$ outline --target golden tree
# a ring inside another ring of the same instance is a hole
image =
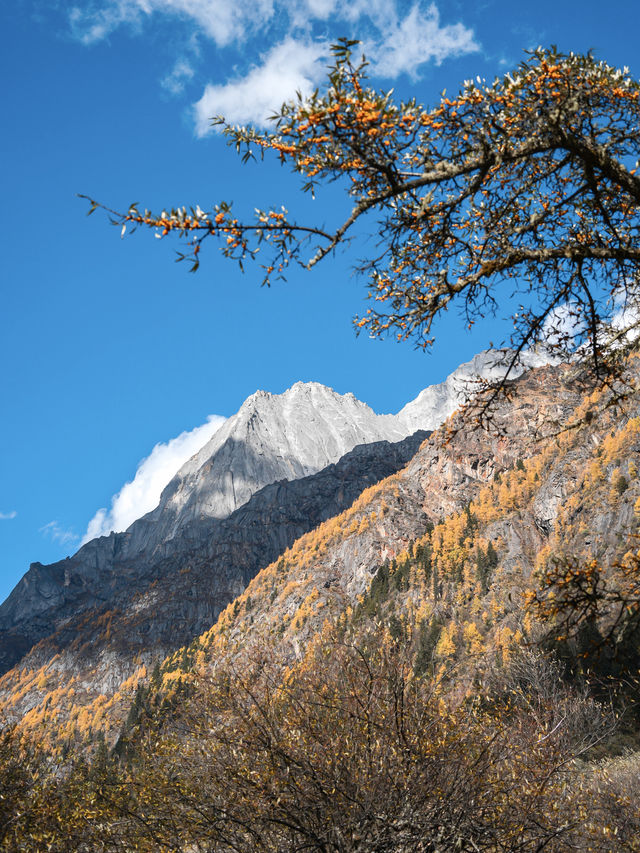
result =
[[[298,221],[285,209],[255,209],[255,217],[244,220],[225,202],[209,210],[180,208],[158,214],[132,205],[124,214],[109,210],[120,227],[149,226],[162,237],[176,231],[188,244],[181,256],[198,268],[202,245],[210,238],[220,240],[223,254],[235,260],[260,259],[267,285],[294,261],[309,269],[358,232],[357,223],[369,217],[378,239],[358,270],[367,274],[372,307],[354,323],[375,337],[389,333],[425,348],[434,343],[433,321],[450,306],[460,308],[468,326],[494,311],[506,297],[516,295],[522,303],[513,314],[514,330],[510,341],[517,353],[545,338],[563,356],[579,341],[597,378],[604,381],[615,375],[621,343],[629,343],[637,321],[634,311],[626,311],[627,327],[612,331],[609,322],[614,313],[635,304],[638,295],[640,178],[636,174],[639,152],[640,85],[625,70],[617,70],[587,55],[562,54],[555,49],[537,49],[512,73],[492,83],[466,81],[459,93],[428,110],[414,100],[396,104],[391,95],[367,87],[364,59],[357,64],[351,55],[355,42],[343,40],[336,45],[326,91],[283,104],[270,131],[227,125],[223,119],[214,119],[245,160],[273,152],[302,178],[302,190],[313,193],[319,185],[338,181],[351,200],[349,213],[328,227]],[[103,205],[90,198],[90,212]]]
[[[530,592],[527,599],[527,607],[547,628],[547,639],[557,643],[572,642],[574,654],[587,659],[591,666],[600,659],[600,665],[606,664],[611,673],[621,674],[636,673],[640,662],[640,553],[637,549],[637,540],[632,536],[633,547],[620,559],[607,568],[594,558],[585,559],[564,555],[553,560],[540,573],[539,588]]]

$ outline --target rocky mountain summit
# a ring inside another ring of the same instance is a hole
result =
[[[418,428],[435,430],[476,392],[481,389],[484,382],[494,382],[503,378],[512,353],[508,350],[487,350],[478,354],[468,362],[462,364],[442,382],[425,388],[415,399],[404,406],[395,418],[408,432]],[[518,360],[509,371],[508,380],[514,380],[530,369],[543,366],[552,361],[548,353],[528,350],[520,354]]]
[[[179,471],[164,490],[157,508],[132,524],[127,531],[99,537],[85,544],[73,557],[45,566],[35,562],[0,609],[0,628],[3,632],[0,657],[5,670],[36,642],[53,633],[60,624],[83,612],[113,604],[124,590],[139,592],[137,584],[156,579],[161,566],[172,560],[172,574],[178,573],[195,554],[207,554],[213,538],[222,534],[215,523],[228,517],[248,502],[255,493],[269,484],[308,477],[335,463],[356,446],[384,440],[398,441],[408,434],[391,419],[379,416],[351,394],[341,395],[317,383],[298,383],[280,396],[260,391],[248,398],[237,413]],[[206,615],[211,620],[229,600],[224,596]],[[240,566],[239,579],[250,569]],[[242,588],[232,584],[229,596]]]
[[[405,467],[429,433],[415,428],[440,423],[468,393],[468,383],[475,374],[493,379],[505,354],[485,352],[457,370],[442,384],[426,391],[396,415],[379,415],[351,394],[341,395],[317,383],[298,383],[280,396],[257,391],[176,474],[163,492],[158,507],[132,524],[127,531],[91,540],[72,557],[47,566],[35,562],[0,609],[0,669],[8,675],[0,686],[0,699],[12,696],[15,678],[45,669],[49,686],[74,680],[74,701],[89,704],[116,693],[141,665],[148,667],[207,630],[261,569],[274,561],[301,536],[348,509],[364,490]],[[18,716],[38,706],[39,691],[20,690],[21,700],[12,704]],[[447,500],[441,488],[433,500]]]
[[[487,351],[457,369],[444,382],[426,389],[396,415],[379,415],[352,394],[341,395],[317,382],[299,382],[279,396],[258,390],[176,474],[163,491],[158,506],[123,531],[89,541],[72,557],[47,566],[35,562],[0,608],[0,672],[12,667],[32,646],[81,613],[113,604],[125,590],[136,593],[144,578],[153,580],[164,565],[179,573],[189,561],[209,553],[221,531],[214,522],[228,518],[268,484],[309,477],[332,465],[357,446],[381,441],[398,442],[420,429],[433,429],[443,422],[469,394],[475,378],[492,379],[505,373],[505,351]],[[259,567],[254,563],[240,566],[237,581],[200,615],[197,628],[201,631],[201,619],[213,619]],[[540,356],[526,355],[513,375],[541,362]],[[290,542],[283,536],[278,537],[284,549]],[[269,551],[267,562],[277,555]]]

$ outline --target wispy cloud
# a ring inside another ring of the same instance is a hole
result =
[[[640,319],[640,305],[637,298],[631,298],[631,295],[621,288],[614,294],[613,303],[613,308],[611,320],[611,328],[615,334],[620,334],[630,342],[636,339],[640,333],[638,326]]]
[[[0,520],[11,520],[16,518],[18,513],[14,510],[7,512],[1,512],[0,510]]]
[[[417,2],[404,19],[397,22],[386,31],[382,40],[373,46],[372,55],[372,70],[374,74],[392,79],[403,73],[415,77],[422,64],[432,62],[439,66],[445,59],[477,51],[479,47],[473,36],[473,32],[460,23],[442,26],[440,22],[440,13],[433,3],[424,12]]]
[[[195,27],[218,46],[223,47],[233,42],[242,42],[250,33],[270,19],[274,13],[274,0],[104,0],[99,2],[87,2],[72,7],[69,13],[69,21],[73,35],[87,45],[100,41],[122,26],[140,30],[153,16],[164,15],[185,20]]]
[[[578,344],[579,339],[584,331],[584,320],[579,305],[574,302],[567,302],[554,308],[545,319],[541,332],[540,339],[536,349],[539,353],[550,357],[563,356],[573,352]]]
[[[190,431],[186,431],[168,442],[157,444],[148,456],[139,463],[133,480],[125,484],[112,499],[110,509],[102,508],[91,519],[81,545],[96,537],[125,530],[138,518],[157,507],[162,491],[183,464],[192,456],[201,449],[226,420],[222,416],[210,415],[206,423]]]
[[[201,137],[211,130],[211,116],[223,114],[228,122],[242,124],[251,122],[263,125],[271,112],[285,100],[299,90],[304,95],[310,94],[316,82],[324,72],[324,64],[320,62],[326,51],[326,46],[311,42],[299,42],[289,37],[263,57],[261,63],[250,70],[248,74],[222,85],[207,85],[203,95],[194,107],[196,119],[196,133]]]
[[[175,64],[171,72],[161,80],[161,85],[173,95],[178,95],[182,93],[187,82],[193,78],[195,72],[190,62],[184,59],[179,59]]]
[[[536,350],[539,354],[565,358],[575,355],[591,358],[591,337],[592,331],[584,305],[571,301],[556,307],[546,318]],[[610,305],[610,314],[597,322],[596,337],[600,347],[614,349],[635,344],[640,335],[640,305],[637,301],[629,299],[621,287],[613,296]]]
[[[366,3],[361,0],[334,8],[330,1],[318,0],[314,5],[309,0],[304,4],[309,15],[315,14],[320,19],[331,15],[352,22],[365,18],[373,32],[363,45],[371,64],[372,75],[392,79],[404,73],[416,78],[421,66],[430,61],[439,66],[445,59],[479,50],[472,31],[461,24],[441,25],[439,11],[433,3],[424,10],[417,1],[404,18],[399,17],[395,3],[372,0]],[[326,73],[326,58],[329,52],[329,43],[310,40],[307,36],[290,35],[275,45],[247,74],[222,84],[208,84],[200,100],[194,106],[197,136],[204,136],[212,130],[210,118],[222,114],[229,123],[265,125],[267,116],[298,91],[307,96],[321,81]],[[300,3],[292,5],[300,11]]]
[[[78,541],[79,536],[71,530],[62,528],[56,519],[46,524],[38,530],[59,544],[65,545]]]
[[[324,79],[330,42],[341,36],[353,32],[361,38],[374,75],[391,80],[405,73],[415,78],[426,63],[440,64],[447,59],[479,50],[473,31],[461,22],[443,22],[437,5],[419,0],[409,3],[404,0],[208,0],[87,0],[74,6],[69,13],[69,23],[74,36],[87,45],[102,40],[122,26],[139,33],[154,19],[172,18],[182,24],[189,39],[226,49],[224,65],[231,72],[206,84],[201,97],[193,106],[196,134],[202,136],[211,131],[210,117],[221,113],[229,122],[260,124],[297,90],[308,93]],[[160,80],[163,87],[174,94],[180,94],[194,76],[198,50],[189,60],[179,56],[171,71]],[[323,39],[313,38],[319,29],[323,32]]]

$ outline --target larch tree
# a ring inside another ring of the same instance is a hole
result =
[[[468,327],[507,304],[513,306],[513,364],[523,350],[542,343],[561,357],[579,353],[599,382],[610,383],[619,376],[621,357],[634,343],[640,319],[636,309],[640,287],[640,177],[636,174],[640,153],[640,85],[626,69],[618,70],[588,55],[564,54],[553,49],[537,49],[513,72],[491,83],[466,81],[459,93],[427,109],[413,100],[400,103],[367,85],[365,60],[355,62],[352,51],[357,42],[343,40],[335,46],[326,90],[283,104],[270,131],[229,125],[222,119],[213,119],[245,160],[272,153],[301,177],[303,191],[313,193],[323,184],[337,181],[350,198],[347,215],[327,227],[297,220],[286,208],[259,209],[245,220],[223,201],[210,210],[179,208],[157,214],[133,205],[123,213],[106,208],[123,231],[145,224],[162,237],[176,232],[187,244],[180,256],[197,269],[205,242],[217,239],[224,255],[242,264],[252,258],[262,265],[265,285],[284,275],[293,262],[310,269],[361,230],[355,226],[368,218],[368,233],[376,234],[357,269],[367,277],[371,307],[353,322],[374,337],[389,334],[428,349],[434,344],[434,321],[450,307],[459,309]],[[90,212],[104,205],[90,198]]]

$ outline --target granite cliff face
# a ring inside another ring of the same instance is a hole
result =
[[[115,726],[130,694],[129,681],[212,626],[226,606],[241,595],[253,578],[307,533],[344,514],[369,486],[393,481],[392,491],[376,510],[377,520],[368,532],[338,536],[333,559],[310,574],[329,591],[339,586],[350,600],[365,590],[374,567],[421,534],[430,520],[453,511],[513,455],[525,455],[535,424],[529,402],[507,415],[508,439],[460,435],[451,447],[437,441],[431,450],[415,455],[429,432],[408,436],[418,424],[439,424],[469,391],[466,382],[475,372],[490,378],[497,371],[495,354],[482,354],[435,389],[428,389],[397,415],[378,415],[351,395],[342,396],[316,383],[298,383],[283,395],[256,393],[169,482],[157,508],[124,531],[90,541],[70,558],[48,566],[35,563],[0,609],[0,667],[6,674],[0,681],[0,702],[12,715],[38,719],[54,708],[46,697],[51,691],[70,696],[69,707],[55,712],[73,721],[76,707],[85,707],[101,717],[103,704],[120,703],[112,718]],[[549,405],[540,407],[542,419],[549,416]],[[397,474],[415,456],[404,476]]]
[[[73,643],[76,648],[92,640],[92,626],[86,614],[99,615],[107,610],[115,614],[114,631],[120,638],[121,651],[126,659],[142,652],[149,659],[179,646],[210,626],[227,603],[240,593],[254,574],[275,558],[300,535],[350,505],[364,488],[395,472],[409,460],[428,433],[417,431],[415,435],[396,443],[384,441],[359,446],[318,473],[292,481],[283,479],[265,486],[226,518],[198,517],[185,522],[172,538],[158,544],[153,550],[131,555],[126,546],[126,532],[91,541],[72,557],[46,567],[36,562],[1,608],[3,627],[0,638],[4,672],[37,642],[39,657],[60,651]]]
[[[175,475],[162,494],[157,508],[137,520],[125,531],[88,541],[73,557],[47,566],[35,562],[0,608],[0,672],[8,670],[35,644],[81,613],[112,606],[120,596],[138,592],[138,585],[158,577],[170,564],[174,574],[182,570],[187,562],[217,546],[221,531],[214,522],[230,517],[264,486],[284,480],[293,481],[319,472],[359,445],[380,441],[399,441],[419,429],[432,429],[444,421],[467,395],[475,376],[491,379],[504,374],[505,352],[484,352],[456,370],[444,383],[426,389],[397,415],[379,415],[351,394],[341,395],[320,384],[299,382],[279,396],[258,390]],[[202,619],[213,618],[250,578],[257,566],[240,564],[236,581],[217,598],[208,590],[205,597],[210,601],[196,621],[199,630]],[[516,373],[541,361],[537,356],[526,356]],[[280,542],[290,542],[284,533]]]

